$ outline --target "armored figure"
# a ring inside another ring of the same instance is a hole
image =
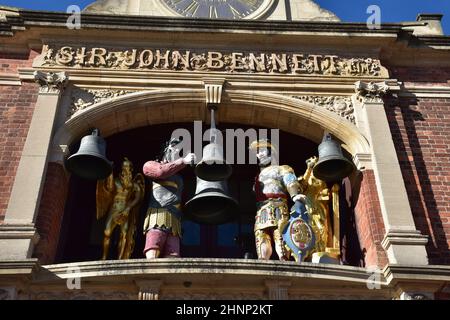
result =
[[[175,159],[179,152],[178,146],[181,141],[177,139],[171,139],[167,144],[164,149],[161,161],[149,161],[145,163],[143,169],[144,175],[152,180],[152,189],[143,230],[146,237],[146,241],[144,253],[148,259],[163,257],[180,257],[181,221],[181,197],[183,189],[183,182],[182,178],[178,173],[189,164],[195,161],[195,155],[191,153],[184,158]]]
[[[108,215],[104,232],[103,251],[103,260],[107,259],[109,253],[110,241],[111,236],[116,227],[120,226],[120,240],[118,246],[118,259],[129,259],[133,251],[135,243],[134,239],[136,228],[137,216],[139,212],[140,205],[144,197],[145,189],[145,182],[142,174],[137,174],[133,179],[133,164],[125,157],[122,166],[122,170],[118,177],[114,178],[113,173],[106,179],[97,181],[96,197],[97,207],[97,219],[102,219],[107,213]]]
[[[275,242],[275,249],[280,260],[289,260],[290,255],[283,241],[282,233],[289,221],[290,215],[288,204],[289,197],[294,202],[304,200],[305,196],[301,194],[300,185],[294,171],[290,166],[284,165],[272,164],[272,153],[277,151],[268,140],[259,140],[253,142],[249,148],[255,152],[260,165],[260,173],[256,176],[254,189],[256,194],[257,208],[254,230],[258,259],[269,260],[272,254],[272,243]]]

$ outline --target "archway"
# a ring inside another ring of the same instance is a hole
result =
[[[316,148],[322,137],[324,130],[329,131],[342,141],[347,151],[353,155],[367,152],[368,146],[366,139],[361,135],[353,124],[322,108],[297,99],[266,93],[238,92],[228,92],[223,98],[218,117],[223,127],[229,127],[233,122],[235,127],[255,127],[278,128],[284,131],[285,135],[296,136],[301,141],[305,141],[309,148],[301,149],[302,142],[296,144],[303,157],[301,161],[287,162],[297,168],[298,174],[302,174],[304,170],[304,160],[316,153]],[[178,89],[176,90],[154,91],[135,93],[98,104],[77,114],[58,130],[54,140],[55,144],[73,144],[92,127],[97,127],[109,141],[134,131],[145,130],[145,128],[158,127],[164,128],[165,135],[170,135],[169,127],[183,121],[184,124],[198,120],[207,121],[207,113],[204,103],[204,90],[188,90]],[[137,168],[141,168],[143,158],[139,158]],[[121,161],[115,154],[112,159],[117,162]],[[130,155],[122,153],[119,157]],[[101,238],[101,232],[96,235]]]

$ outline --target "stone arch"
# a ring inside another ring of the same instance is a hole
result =
[[[89,128],[96,127],[100,129],[104,137],[135,128],[156,124],[194,121],[199,120],[206,121],[208,113],[205,106],[205,92],[201,89],[166,89],[132,93],[99,103],[77,113],[57,130],[53,142],[55,146],[68,145],[88,132]],[[220,122],[228,122],[277,128],[306,138],[318,143],[321,141],[325,129],[342,141],[344,147],[353,157],[357,154],[370,152],[368,141],[354,125],[345,119],[319,106],[297,99],[277,94],[251,91],[228,91],[223,95],[218,118]]]

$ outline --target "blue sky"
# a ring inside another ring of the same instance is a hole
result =
[[[322,7],[330,10],[337,14],[343,21],[350,22],[362,22],[366,21],[368,16],[366,12],[369,5],[379,5],[382,10],[382,22],[386,23],[388,22],[415,21],[418,13],[440,13],[444,14],[444,30],[447,35],[450,35],[450,0],[316,0]],[[46,10],[65,11],[69,5],[77,5],[83,7],[95,1],[89,0],[21,0],[0,0],[0,5],[5,5],[31,9],[40,10]]]

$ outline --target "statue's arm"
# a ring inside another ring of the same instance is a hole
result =
[[[296,176],[294,171],[291,167],[287,166],[283,166],[282,169],[282,176],[283,182],[287,190],[291,197],[294,202],[300,200],[301,196],[301,187],[299,182]]]
[[[132,200],[128,202],[126,209],[127,210],[129,211],[130,210],[134,207],[142,200],[143,196],[143,191],[141,187],[136,183],[134,185],[134,193],[133,191],[134,196]]]
[[[154,161],[149,161],[144,164],[143,171],[144,175],[154,180],[159,180],[167,178],[177,173],[187,166],[181,158],[177,160],[169,163],[162,163]]]

